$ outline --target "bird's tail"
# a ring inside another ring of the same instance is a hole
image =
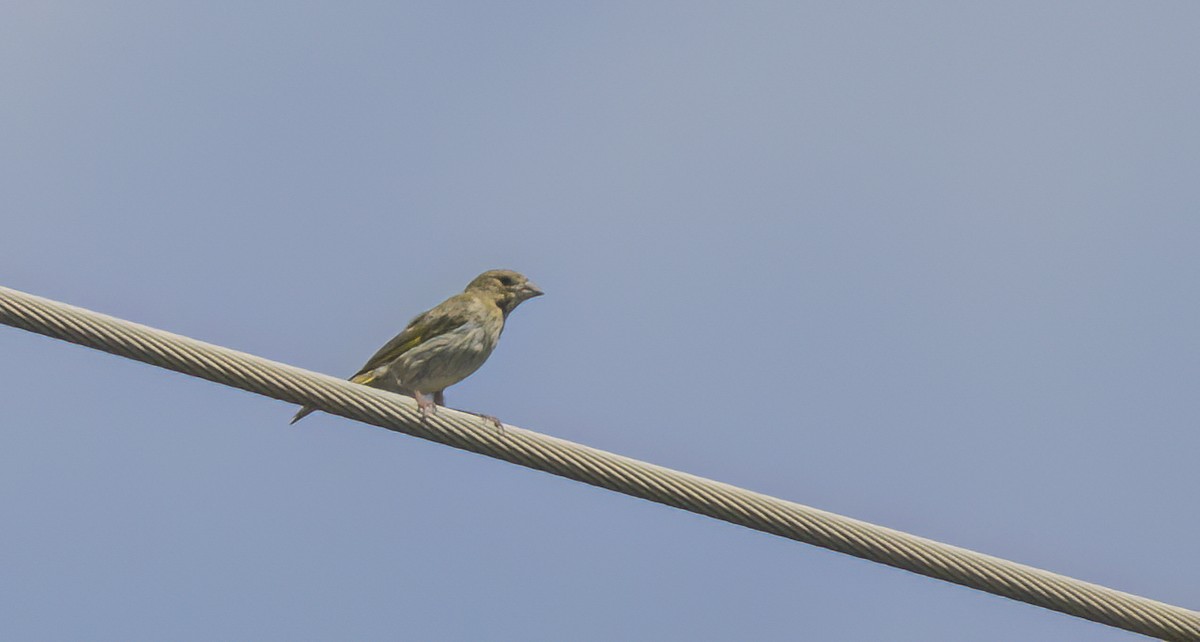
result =
[[[364,372],[356,375],[350,379],[351,382],[360,384],[367,385],[376,380],[377,374],[373,372]],[[289,423],[294,424],[318,409],[308,406],[303,406],[294,416]]]
[[[308,415],[315,411],[316,409],[308,406],[304,406],[296,413],[289,423],[294,424]]]

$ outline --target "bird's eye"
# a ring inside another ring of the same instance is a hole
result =
[[[498,278],[501,284],[507,287],[514,285],[514,279],[510,276],[505,275]]]

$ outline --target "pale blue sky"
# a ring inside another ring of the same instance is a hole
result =
[[[653,3],[23,2],[0,8],[0,190],[4,195],[0,284],[331,374],[348,375],[408,320],[492,266],[523,270],[548,293],[517,310],[492,361],[448,394],[449,402],[532,429],[1191,608],[1200,608],[1197,501],[1200,404],[1200,252],[1200,4],[1180,2]],[[291,406],[1,327],[0,638],[51,640],[1128,640],[1131,634],[328,416],[289,426]]]

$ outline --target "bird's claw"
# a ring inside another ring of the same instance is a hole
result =
[[[437,409],[445,399],[440,392],[430,396],[420,393],[414,394],[422,420],[426,420],[431,416],[437,414]],[[497,417],[490,415],[478,413],[470,413],[479,417],[502,435],[505,435],[504,425]]]
[[[489,424],[503,436],[505,433],[504,424],[496,417],[491,415],[481,414],[478,416],[485,421],[484,422]]]
[[[437,404],[431,399],[420,394],[416,399],[422,419],[426,419],[437,413]]]

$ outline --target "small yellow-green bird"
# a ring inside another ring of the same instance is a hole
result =
[[[351,378],[352,382],[413,396],[423,416],[434,413],[438,405],[444,405],[444,389],[470,376],[486,361],[498,343],[508,315],[523,302],[544,293],[521,273],[509,270],[491,270],[478,275],[464,290],[431,309],[416,316],[402,332],[385,345]],[[291,419],[293,424],[316,409],[305,406]]]

